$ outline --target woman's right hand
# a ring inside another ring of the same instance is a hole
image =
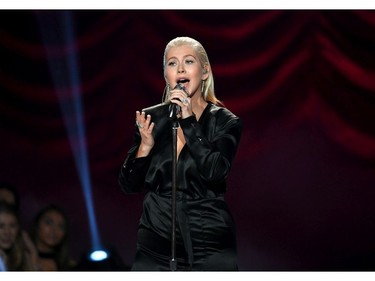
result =
[[[39,256],[38,251],[34,243],[26,231],[22,230],[22,238],[23,244],[25,247],[26,254],[27,254],[30,260],[30,266],[32,270],[40,270],[39,261]]]
[[[154,138],[152,134],[153,128],[154,128],[154,124],[151,120],[151,115],[146,116],[145,112],[140,113],[139,111],[136,111],[136,123],[139,129],[139,130],[141,137],[141,143],[138,149],[138,151],[136,157],[143,157],[147,156],[150,152],[154,145]]]

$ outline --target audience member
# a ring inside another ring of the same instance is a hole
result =
[[[69,256],[68,243],[68,220],[66,214],[60,207],[54,205],[50,205],[40,210],[40,211],[35,218],[32,231],[32,237],[37,249],[39,257],[39,266],[41,271],[66,271],[73,270],[76,264]]]
[[[37,250],[26,232],[22,231],[20,227],[20,221],[17,210],[14,205],[11,205],[5,202],[0,202],[0,262],[2,270],[13,271],[27,271],[38,270],[38,257]]]
[[[7,182],[0,182],[0,202],[5,202],[9,204],[14,205],[17,211],[19,211],[20,204],[19,200],[19,196],[15,186]]]

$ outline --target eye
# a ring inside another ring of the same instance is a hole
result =
[[[170,61],[169,63],[168,61],[168,66],[175,66],[176,64],[176,62],[174,61]]]
[[[191,59],[188,59],[184,62],[187,64],[193,64],[194,62],[195,61]]]

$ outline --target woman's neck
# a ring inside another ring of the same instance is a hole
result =
[[[49,246],[44,244],[45,243],[38,242],[37,244],[37,248],[38,252],[47,253],[54,253],[54,249],[53,248]]]

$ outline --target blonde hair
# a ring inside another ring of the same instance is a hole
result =
[[[207,79],[202,81],[202,95],[205,101],[207,101],[217,105],[223,105],[221,101],[218,99],[216,97],[214,89],[214,80],[210,63],[208,57],[207,53],[201,43],[194,39],[189,37],[176,37],[169,42],[166,46],[164,53],[163,60],[163,64],[164,76],[165,74],[166,57],[169,50],[173,47],[186,45],[190,46],[195,50],[198,55],[199,60],[202,66],[203,67],[208,66],[209,71]],[[163,102],[167,102],[170,94],[170,89],[169,85],[166,85],[163,97],[164,97]]]

